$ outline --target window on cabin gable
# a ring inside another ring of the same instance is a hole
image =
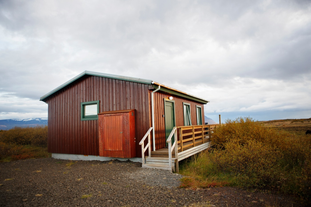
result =
[[[191,117],[190,104],[186,103],[183,103],[183,107],[184,119],[184,125],[186,126],[190,126],[192,125],[191,121]]]
[[[82,102],[81,105],[81,120],[96,120],[98,119],[99,107],[99,101],[93,101],[89,102]]]
[[[196,110],[197,120],[197,125],[202,125],[202,110],[201,106],[196,106]]]

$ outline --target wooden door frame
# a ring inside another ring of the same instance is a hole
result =
[[[175,101],[173,100],[171,100],[164,98],[164,115],[165,121],[164,119],[165,127],[165,141],[166,145],[165,143],[166,147],[167,145],[166,139],[167,141],[166,132],[166,109],[165,104],[166,102],[170,102],[173,103],[173,115],[174,121],[173,119],[174,123],[174,128],[176,125],[176,120],[175,105]]]

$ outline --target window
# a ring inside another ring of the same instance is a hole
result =
[[[191,117],[190,104],[186,103],[183,103],[183,107],[184,119],[184,125],[186,126],[190,126],[192,125],[191,121]]]
[[[99,107],[99,101],[94,101],[90,102],[82,102],[81,105],[81,120],[96,120],[98,119]]]
[[[201,106],[196,106],[197,121],[197,125],[202,125],[202,111]]]

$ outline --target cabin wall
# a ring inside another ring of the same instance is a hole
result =
[[[165,127],[164,106],[164,99],[168,99],[168,97],[172,96],[175,104],[175,122],[176,126],[184,126],[183,101],[184,102],[190,104],[191,115],[191,119],[192,125],[197,125],[196,106],[201,106],[202,110],[202,120],[204,125],[204,105],[196,102],[185,99],[172,95],[160,92],[156,92],[155,94],[154,92],[155,112],[155,135],[156,149],[160,149],[166,146],[165,133]],[[150,106],[151,108],[151,103]]]
[[[80,154],[85,155],[99,155],[98,120],[81,121],[81,102],[95,101],[99,99],[99,112],[132,109],[136,109],[136,156],[141,157],[141,149],[138,143],[150,127],[150,120],[149,101],[150,95],[148,92],[149,85],[132,82],[93,76],[86,76],[71,84],[47,99],[48,107],[48,151],[52,153]]]

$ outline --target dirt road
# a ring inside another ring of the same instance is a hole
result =
[[[290,197],[249,191],[228,187],[193,190],[194,189],[184,189],[178,188],[181,175],[171,173],[167,171],[148,169],[143,169],[139,163],[123,162],[118,162],[78,161],[76,162],[57,160],[50,158],[33,159],[10,162],[11,163],[0,163],[0,206],[303,206],[298,201]]]

